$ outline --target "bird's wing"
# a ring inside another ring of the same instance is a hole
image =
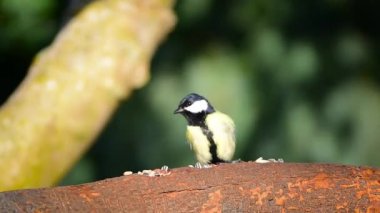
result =
[[[213,139],[217,146],[217,151],[218,157],[222,158],[224,160],[230,160],[233,156],[235,149],[235,127],[234,123],[231,118],[224,114],[220,112],[216,112],[211,114],[206,118],[206,123],[209,129],[213,134]]]

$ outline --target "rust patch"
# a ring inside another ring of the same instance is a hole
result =
[[[357,199],[361,199],[363,196],[367,196],[371,203],[380,203],[380,185],[377,180],[370,180],[369,182],[368,180],[366,187],[362,190],[357,191],[355,194]]]
[[[93,197],[97,197],[101,195],[101,193],[97,192],[93,192],[89,193],[80,193],[79,196],[84,199],[88,202],[89,202],[93,201]]]
[[[303,201],[304,199],[301,192],[302,191],[304,190],[305,186],[302,185],[302,183],[306,183],[303,180],[299,179],[295,182],[297,183],[288,183],[288,191],[287,195],[290,199],[294,199],[298,197],[299,197],[299,201]],[[311,189],[309,188],[306,189],[307,192],[311,192]]]
[[[179,193],[180,192],[176,192],[174,193],[167,193],[166,196],[172,199],[178,198],[177,197]]]
[[[97,192],[93,192],[92,191],[91,196],[96,197],[100,196],[101,194]]]
[[[344,202],[336,205],[336,210],[339,210],[344,209],[349,210],[347,209],[348,203],[349,202]]]
[[[377,194],[371,194],[373,193],[369,194],[369,200],[372,202],[379,203],[380,206],[380,196],[377,192]]]
[[[262,191],[260,187],[256,187],[256,188],[250,190],[251,195],[250,197],[256,201],[256,205],[263,205],[263,200],[265,200],[268,196],[268,195],[272,193],[272,189],[274,189],[270,186],[268,187],[266,187],[266,189]]]
[[[280,206],[284,206],[285,205],[285,201],[288,199],[284,196],[282,196],[278,198],[275,198],[276,202],[275,200],[276,205]]]
[[[366,177],[372,176],[374,173],[375,172],[371,169],[367,169],[363,171],[362,172],[363,176]]]
[[[221,205],[222,195],[220,190],[217,190],[217,191],[209,193],[208,198],[209,196],[209,198],[205,204],[203,204],[201,212],[221,212]]]
[[[299,191],[305,191],[309,193],[316,189],[331,189],[335,186],[326,173],[319,173],[319,174],[314,177],[315,178],[307,179],[299,178],[294,182],[296,183],[288,183],[288,188],[290,192],[294,192],[295,188],[298,188]]]
[[[309,181],[311,180],[306,180],[301,178],[297,178],[295,182],[294,183],[290,182],[286,185],[288,185],[288,190],[292,192],[298,189],[300,191],[309,190],[306,188],[309,184]]]
[[[334,187],[334,185],[331,181],[329,177],[326,173],[320,173],[312,179],[310,180],[313,181],[314,181],[315,188],[320,189],[320,188],[325,189],[330,189]]]
[[[290,192],[289,191],[288,196],[292,199],[299,196],[300,195],[296,192],[292,192],[294,191]]]
[[[357,183],[352,183],[354,184],[341,184],[340,186],[343,188],[352,188],[353,187],[358,188],[361,186]]]
[[[379,183],[380,180],[372,180],[368,181],[368,184],[371,186],[380,186],[380,181]]]
[[[88,195],[84,193],[80,193],[79,196],[84,199],[88,202],[91,202],[93,200],[88,196],[86,196]]]
[[[365,211],[367,212],[371,212],[369,213],[375,212],[373,213],[380,212],[380,204],[377,205],[373,206],[368,206],[367,210]]]
[[[380,205],[380,186],[377,180],[370,180],[372,181],[368,181],[367,188],[369,199],[372,202],[379,203]]]
[[[283,195],[283,189],[280,189],[276,192],[274,193],[277,195]]]
[[[301,193],[297,192],[296,190],[292,189],[289,188],[289,191],[286,193],[285,194],[283,189],[281,189],[279,190],[274,193],[280,197],[281,198],[284,194],[287,198],[288,199],[297,199],[298,197],[298,201],[304,201],[304,198]],[[289,187],[289,182],[288,185]]]
[[[299,208],[295,206],[291,206],[287,207],[287,210],[290,210],[294,211],[299,210]]]
[[[367,193],[367,191],[360,190],[362,191],[357,191],[356,193],[356,197],[357,199],[361,199],[363,196],[363,195]]]

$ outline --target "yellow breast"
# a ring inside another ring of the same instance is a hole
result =
[[[207,139],[207,138],[203,133],[200,127],[196,126],[188,126],[187,129],[187,138],[190,145],[195,154],[196,157],[199,163],[206,164],[212,159],[212,156],[209,150],[210,144],[210,143]]]
[[[206,119],[206,124],[213,135],[213,139],[216,145],[217,149],[217,157],[225,161],[231,161],[233,157],[235,150],[235,129],[233,121],[226,115],[222,113],[218,112],[213,113],[208,115]],[[199,162],[205,164],[210,162],[212,158],[210,151],[210,142],[207,138],[203,133],[200,127],[196,126],[187,126],[187,138],[190,145],[194,152],[196,157]]]

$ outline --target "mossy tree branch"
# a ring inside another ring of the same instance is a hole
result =
[[[101,130],[121,99],[126,98],[134,88],[138,88],[144,85],[149,77],[148,69],[151,57],[158,44],[173,26],[176,21],[172,11],[173,2],[169,0],[99,0],[90,4],[61,31],[51,46],[47,48],[37,55],[26,78],[0,110],[0,191],[24,188],[50,186],[62,177],[70,167],[88,147]]]

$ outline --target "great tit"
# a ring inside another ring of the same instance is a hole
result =
[[[178,113],[184,116],[188,122],[186,136],[191,148],[194,152],[198,162],[204,165],[209,164],[215,164],[223,162],[229,162],[232,160],[235,150],[235,126],[233,120],[227,115],[215,110],[208,100],[200,95],[192,93],[182,99],[174,113]]]

